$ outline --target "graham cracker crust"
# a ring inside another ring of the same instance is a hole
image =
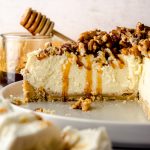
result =
[[[84,97],[85,97],[84,95],[67,97],[67,98],[62,97],[58,96],[52,96],[46,92],[44,88],[41,87],[36,89],[31,85],[28,81],[24,80],[23,83],[24,102],[25,103],[31,102],[46,101],[52,102],[55,101],[77,101],[79,98]],[[121,96],[108,95],[92,96],[90,97],[92,101],[96,101],[107,100],[112,101],[117,99],[118,100],[135,100],[139,103],[142,108],[145,115],[147,116],[148,120],[150,120],[150,104],[149,104],[139,96],[139,100],[137,94],[133,93],[134,94],[125,94]]]
[[[23,80],[23,85],[24,101],[25,103],[29,102],[46,101],[52,102],[53,101],[77,101],[79,98],[84,97],[91,98],[93,102],[94,101],[109,100],[135,100],[137,98],[137,94],[135,93],[126,93],[122,95],[118,96],[119,95],[100,95],[96,96],[92,95],[85,96],[87,95],[72,95],[68,97],[63,97],[59,95],[55,94],[56,95],[52,95],[46,92],[46,90],[42,87],[38,88],[34,88],[27,80]]]
[[[82,96],[77,96],[63,97],[59,95],[55,94],[51,94],[47,93],[45,89],[43,87],[35,88],[26,80],[23,80],[23,92],[24,102],[32,102],[43,101],[47,101],[51,102],[56,101],[73,101],[78,98]]]

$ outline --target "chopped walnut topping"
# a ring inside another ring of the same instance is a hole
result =
[[[79,50],[80,52],[81,46],[82,44],[82,48],[86,51],[87,54],[92,54],[97,55],[97,53],[100,49],[101,50],[102,47],[111,48],[112,45],[112,41],[109,34],[106,32],[99,30],[95,30],[93,31],[85,32],[81,34],[79,40],[78,40]]]
[[[77,51],[77,44],[73,42],[66,42],[68,43],[64,43],[60,48],[60,51],[63,53],[67,51],[67,52],[76,54],[76,56],[78,52]]]
[[[96,56],[96,61],[101,63],[102,65],[107,64],[108,64],[108,63],[105,56],[105,52],[101,51],[99,51],[98,54],[97,58]]]
[[[127,55],[129,54],[129,49],[127,48],[122,48],[121,51],[122,54]]]
[[[46,42],[48,43],[45,43],[44,47],[47,48],[52,47],[52,43],[50,42]]]
[[[49,56],[49,54],[47,50],[46,49],[42,51],[37,55],[37,59],[40,60],[44,58]]]
[[[51,55],[60,55],[61,54],[60,50],[56,47],[49,47],[47,48],[43,50],[42,49],[38,55],[37,53],[37,59],[40,60],[41,60],[50,56]]]
[[[144,30],[145,26],[144,28],[144,24],[143,24],[139,22],[138,22],[136,26],[136,32],[139,33]]]
[[[139,50],[137,45],[134,46],[129,49],[129,53],[135,56],[140,56],[141,58],[141,54]]]
[[[143,40],[141,40],[138,45],[138,49],[141,53],[142,55],[148,57],[148,51],[150,51],[150,41],[147,39]]]
[[[109,33],[104,31],[98,30],[88,31],[81,34],[77,42],[68,42],[61,45],[61,47],[53,47],[51,43],[47,43],[44,50],[41,51],[36,57],[40,60],[49,56],[50,55],[61,55],[67,52],[75,54],[77,57],[77,61],[80,67],[83,65],[78,57],[82,57],[87,55],[92,54],[97,62],[102,64],[103,65],[107,65],[109,64],[114,65],[114,60],[117,60],[118,64],[122,66],[123,62],[122,59],[120,62],[120,58],[118,58],[119,53],[120,54],[129,55],[134,55],[141,58],[144,57],[150,57],[150,48],[149,50],[150,44],[150,28],[139,22],[138,22],[135,28],[136,29],[132,29],[123,27],[118,27],[110,32]]]
[[[81,56],[84,56],[86,53],[86,51],[83,43],[79,43],[78,46],[78,50]]]
[[[92,100],[88,98],[84,99],[82,98],[78,98],[80,99],[71,106],[73,109],[81,109],[83,111],[88,111],[89,110],[91,106]]]
[[[36,56],[38,60],[41,60],[50,56],[51,55],[61,55],[62,53],[61,49],[52,45],[53,44],[49,42],[45,44],[45,49],[41,50]]]

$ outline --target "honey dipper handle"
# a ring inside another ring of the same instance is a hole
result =
[[[59,32],[53,29],[52,32],[53,34],[66,41],[70,41],[74,42],[74,40],[73,40]]]

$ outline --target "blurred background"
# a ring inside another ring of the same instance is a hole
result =
[[[91,29],[100,28],[100,29],[109,31],[116,26],[121,26],[134,27],[138,21],[142,22],[147,25],[150,25],[150,16],[149,18],[150,10],[149,8],[150,4],[150,0],[31,0],[20,0],[22,1],[16,0],[0,0],[0,33],[8,32],[25,31],[25,29],[19,25],[20,19],[26,8],[31,7],[41,12],[46,15],[50,18],[55,22],[55,28],[59,31],[69,36],[74,39],[77,39],[78,35],[82,32]]]

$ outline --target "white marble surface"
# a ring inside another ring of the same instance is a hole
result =
[[[27,7],[31,7],[38,10],[42,12],[51,18],[56,23],[55,28],[60,31],[75,39],[78,37],[79,33],[83,32],[83,31],[95,28],[100,28],[104,30],[109,30],[117,26],[129,26],[133,27],[139,21],[140,21],[150,26],[150,16],[149,18],[150,10],[149,8],[150,4],[150,0],[31,0],[20,0],[22,1],[16,0],[0,0],[0,33],[16,31],[25,31],[19,24],[20,18],[22,14]]]

